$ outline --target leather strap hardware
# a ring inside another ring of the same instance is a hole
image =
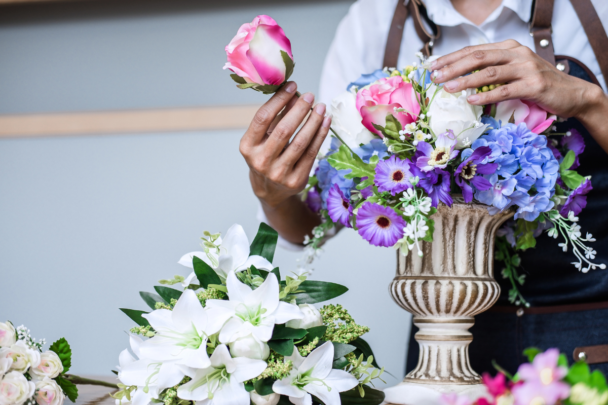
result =
[[[587,346],[579,347],[575,348],[573,352],[573,361],[585,361],[589,364],[593,364],[604,363],[608,362],[608,344],[603,345]]]

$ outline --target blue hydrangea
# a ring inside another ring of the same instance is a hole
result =
[[[372,156],[377,155],[381,159],[389,155],[387,146],[384,143],[382,139],[373,139],[367,144],[361,146],[352,150],[366,163],[368,163]]]
[[[350,91],[353,86],[361,88],[370,84],[382,78],[388,77],[390,74],[382,69],[379,69],[369,74],[364,74],[357,79],[356,81],[352,82],[348,85],[347,90]]]

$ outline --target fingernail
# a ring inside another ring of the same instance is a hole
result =
[[[330,126],[332,118],[332,117],[331,113],[330,115],[326,116],[323,121],[322,126],[324,128],[328,128]]]
[[[432,62],[431,65],[431,70],[434,70],[437,66],[438,65],[437,60],[436,60]]]
[[[444,86],[449,90],[455,90],[458,86],[458,82],[454,80],[452,81],[446,82]]]
[[[324,115],[326,108],[325,104],[321,103],[320,103],[316,105],[314,109],[315,112],[320,115]]]
[[[314,99],[314,95],[311,93],[305,93],[302,97],[303,100],[310,104],[312,104],[312,103]]]
[[[440,80],[442,76],[442,72],[439,70],[435,70],[437,71],[433,71],[432,76],[432,78],[434,82],[438,82]]]
[[[476,95],[472,95],[468,97],[468,101],[471,103],[473,103],[479,101],[480,97],[481,96]]]
[[[289,82],[285,87],[285,91],[288,93],[294,93],[297,87],[296,83],[294,82]]]

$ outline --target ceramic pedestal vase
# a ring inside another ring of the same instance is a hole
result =
[[[465,204],[462,198],[455,198],[451,208],[441,204],[434,216],[435,226],[433,242],[422,242],[423,257],[418,256],[416,248],[405,257],[398,252],[397,273],[390,286],[391,295],[398,305],[414,315],[414,324],[420,329],[415,337],[421,349],[417,367],[407,375],[402,383],[387,390],[387,402],[415,405],[426,402],[413,399],[412,393],[434,391],[436,397],[443,393],[456,392],[475,398],[486,394],[480,377],[470,366],[468,348],[474,336],[467,330],[474,325],[474,316],[490,308],[500,296],[500,287],[494,279],[493,264],[494,242],[496,231],[513,213],[509,212],[500,213],[493,216],[488,213],[487,206],[475,204]]]

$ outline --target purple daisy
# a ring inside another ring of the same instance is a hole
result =
[[[581,211],[585,208],[587,204],[587,200],[586,195],[592,190],[592,186],[590,180],[585,179],[580,186],[575,189],[568,197],[564,205],[560,208],[560,213],[563,217],[567,218],[570,211],[574,211],[573,212],[575,216],[579,215]]]
[[[384,207],[376,203],[365,202],[358,211],[356,221],[359,234],[372,245],[377,246],[389,247],[394,246],[397,241],[403,237],[403,230],[406,225],[405,220],[390,207]]]
[[[437,207],[439,202],[440,201],[451,207],[453,201],[450,192],[450,176],[449,172],[440,169],[436,169],[422,174],[425,177],[420,177],[419,186],[423,188],[431,199],[433,207]]]
[[[439,135],[435,142],[435,149],[429,143],[422,141],[417,144],[417,151],[415,156],[416,166],[425,172],[431,171],[437,168],[445,169],[449,161],[457,157],[459,153],[459,150],[454,150],[457,143],[457,138],[451,130],[447,132]]]
[[[478,174],[488,175],[496,172],[498,164],[494,163],[487,163],[483,164],[484,160],[491,155],[492,151],[490,147],[483,146],[478,148],[467,158],[459,165],[455,172],[455,181],[461,189],[466,203],[470,203],[473,199],[473,187],[481,191],[489,190],[492,186],[488,180]]]
[[[327,205],[328,213],[333,222],[342,224],[347,227],[352,227],[349,221],[350,217],[352,214],[352,207],[337,184],[335,184],[330,188],[327,200]]]
[[[393,195],[394,195],[412,187],[412,186],[409,180],[412,175],[410,168],[410,161],[399,159],[396,155],[392,155],[388,160],[380,160],[377,164],[375,169],[376,175],[374,180],[379,192],[389,191]]]

